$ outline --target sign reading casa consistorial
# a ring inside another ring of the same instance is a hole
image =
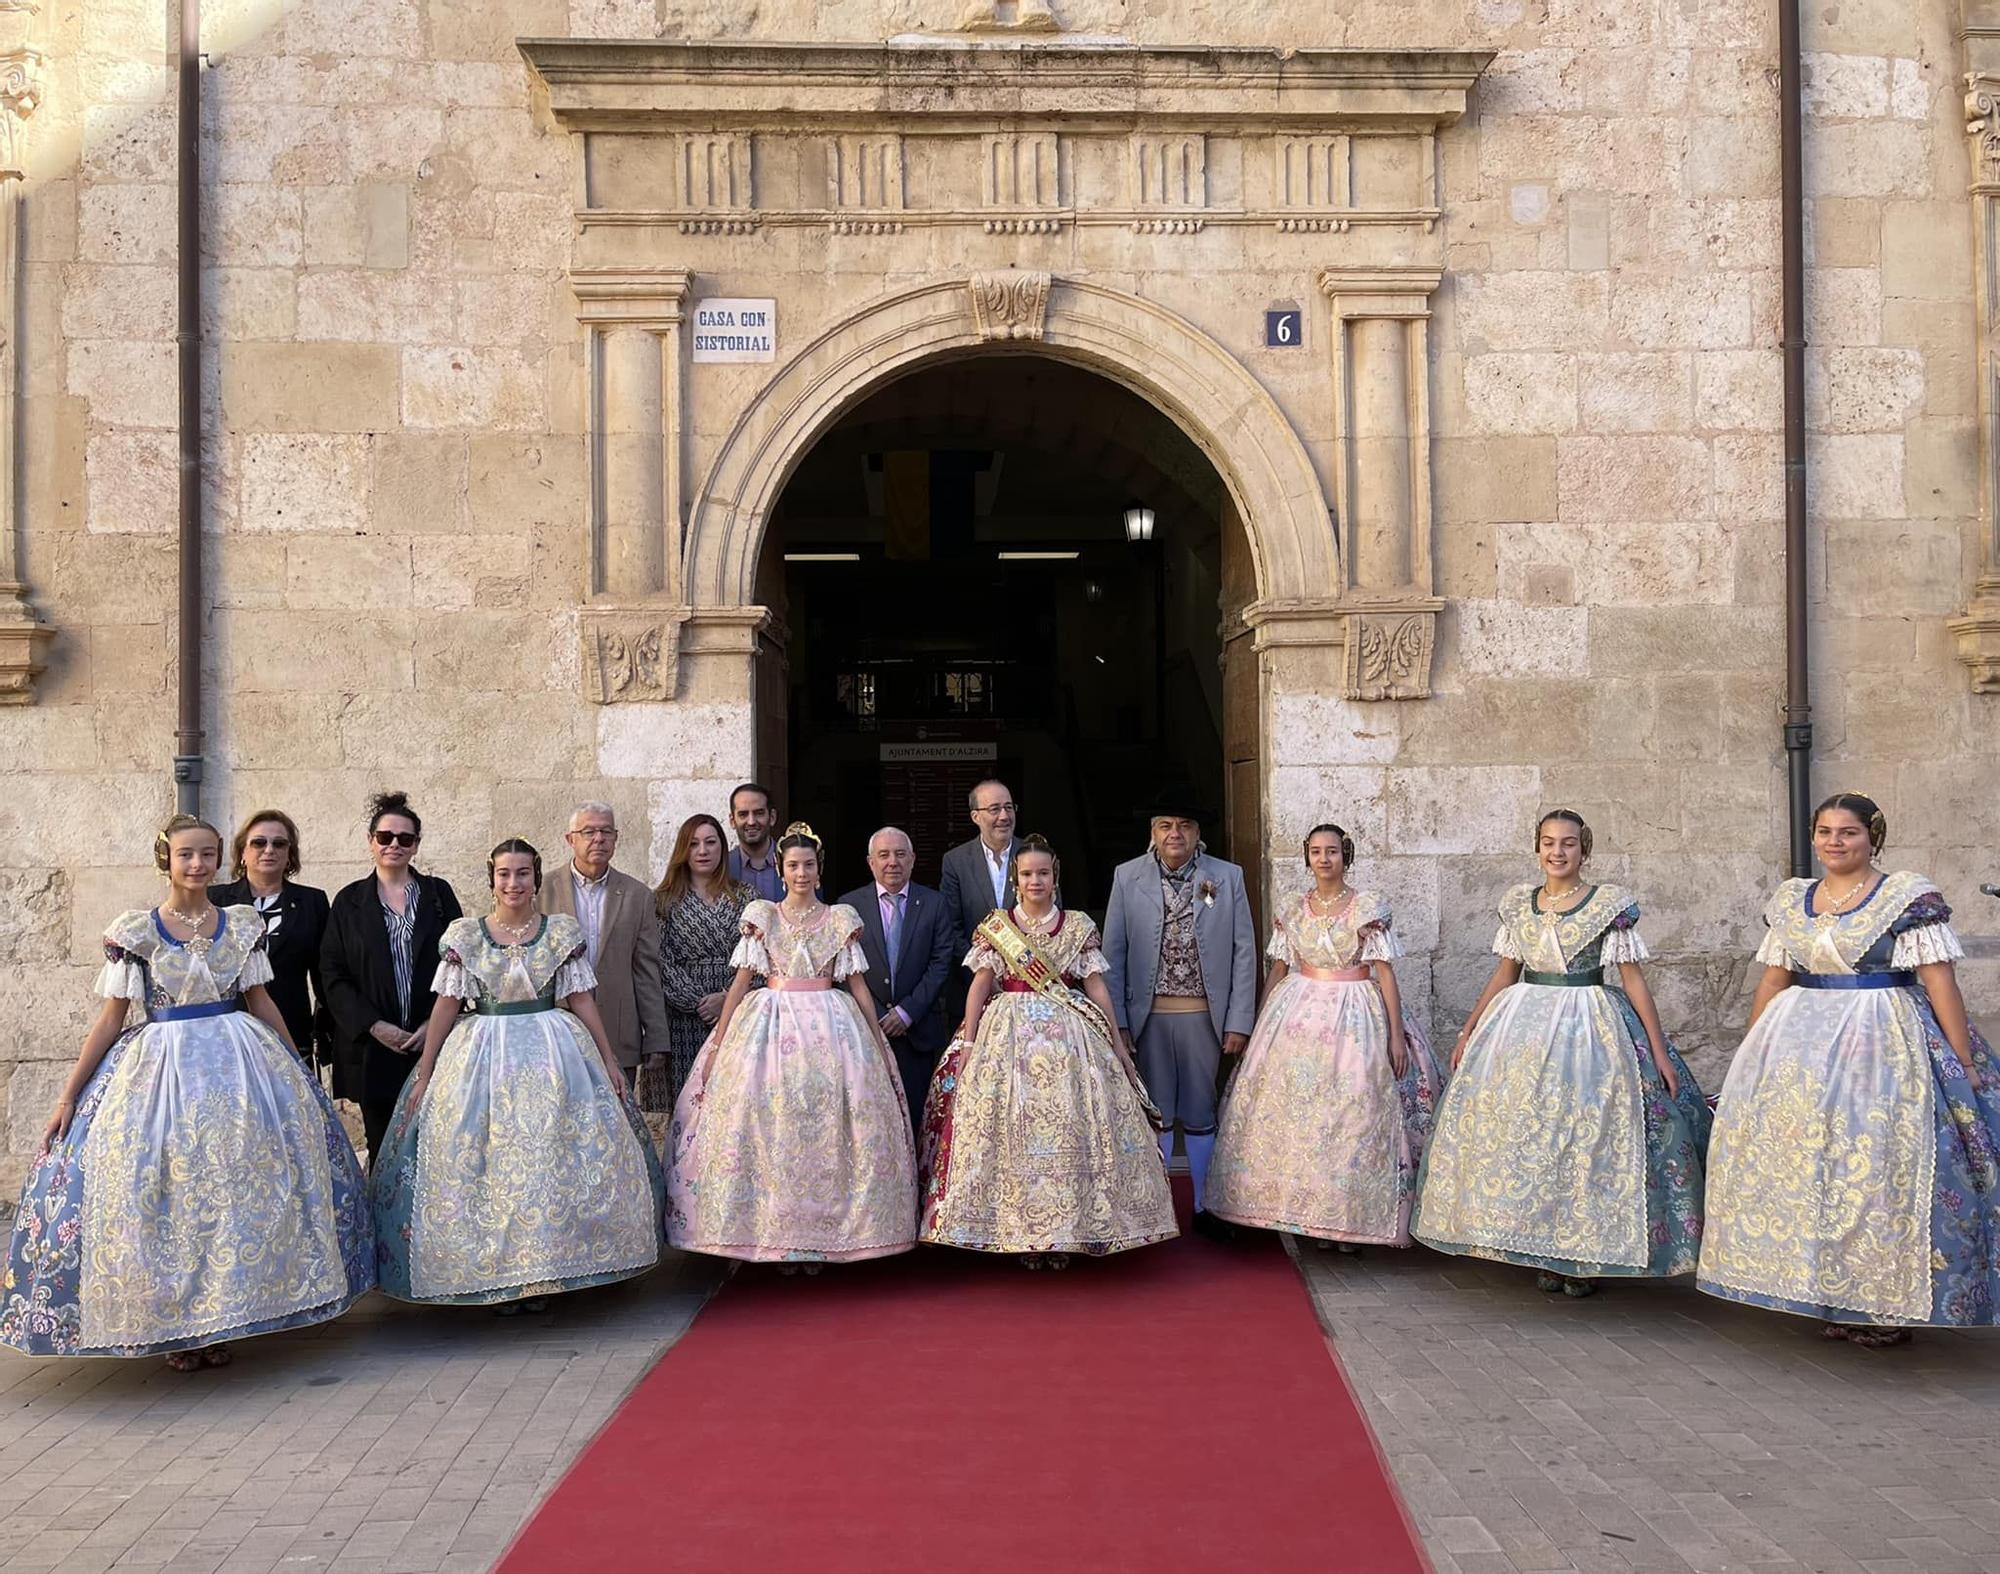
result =
[[[1277,690],[1332,657],[1351,699],[1427,696],[1438,599],[1433,568],[1428,321],[1443,269],[1444,186],[1437,134],[1462,116],[1487,52],[1243,49],[1090,43],[1055,37],[1027,43],[915,37],[880,44],[523,40],[556,124],[575,136],[578,202],[571,275],[590,340],[593,573],[582,621],[587,673],[604,671],[604,633],[677,651],[657,667],[665,693],[749,704],[759,663],[782,659],[755,590],[764,529],[785,477],[833,413],[923,361],[972,351],[1025,351],[1075,362],[1126,384],[1174,418],[1216,461],[1257,564],[1255,594],[1229,616]],[[1262,295],[1315,300],[1318,323],[1295,328],[1324,361],[1314,386],[1274,395],[1249,368],[1266,354],[1262,319],[1215,280],[1255,275]],[[683,364],[769,360],[774,370],[688,385]],[[661,687],[594,683],[592,699],[657,699]],[[755,278],[773,300],[745,300],[728,287]],[[679,341],[693,310],[691,354]]]

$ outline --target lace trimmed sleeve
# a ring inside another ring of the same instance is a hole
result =
[[[554,998],[560,1002],[574,995],[593,992],[597,986],[598,980],[588,960],[587,944],[579,944],[559,965],[553,976]]]
[[[747,968],[767,977],[774,971],[767,943],[767,934],[772,906],[770,902],[759,900],[746,905],[740,925],[740,940],[728,960],[733,968]]]
[[[1767,929],[1754,955],[1754,960],[1762,966],[1789,969],[1793,967],[1789,954],[1775,929]]]
[[[146,972],[143,963],[138,957],[107,937],[104,944],[105,961],[93,984],[93,992],[101,998],[143,1001],[147,998]]]
[[[1502,958],[1526,964],[1527,957],[1511,924],[1503,920],[1498,928],[1491,948],[1494,954]]]
[[[961,965],[973,972],[985,971],[991,973],[997,978],[1003,978],[1008,971],[1006,963],[997,951],[976,934],[971,946],[962,960]]]
[[[1602,935],[1599,960],[1602,967],[1642,963],[1650,958],[1650,953],[1639,934],[1637,927],[1640,915],[1637,905],[1633,903],[1615,916]]]
[[[434,994],[461,999],[473,999],[476,993],[476,985],[457,948],[447,946],[443,951],[440,962],[432,980],[431,989]]]
[[[268,985],[276,977],[269,955],[266,935],[260,933],[246,957],[237,975],[236,983],[239,990]]]
[[[1274,916],[1270,936],[1265,949],[1266,959],[1283,963],[1289,968],[1296,965],[1289,934],[1282,916]]]
[[[1075,913],[1066,921],[1082,923],[1086,928],[1075,959],[1069,970],[1069,976],[1079,983],[1090,976],[1108,973],[1109,963],[1102,949],[1101,938],[1094,925],[1081,913]]]
[[[1964,948],[1950,925],[1951,909],[1943,894],[1924,881],[1924,888],[1908,902],[1889,927],[1895,938],[1890,966],[1899,970],[1962,960]]]
[[[1368,924],[1361,931],[1357,963],[1362,964],[1377,962],[1390,962],[1400,958],[1406,953],[1395,933],[1390,919],[1385,916]]]

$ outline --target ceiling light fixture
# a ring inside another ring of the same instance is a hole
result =
[[[784,561],[792,563],[818,563],[857,562],[861,561],[861,555],[857,552],[817,552],[802,551],[783,553]]]
[[[1067,561],[1076,559],[1081,555],[1077,550],[1020,550],[1008,551],[1004,550],[997,553],[997,558],[1001,561]]]
[[[1156,515],[1151,508],[1136,503],[1124,509],[1123,520],[1126,540],[1133,544],[1150,542],[1153,538]]]

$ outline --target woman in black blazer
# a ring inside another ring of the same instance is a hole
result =
[[[210,887],[209,898],[216,906],[251,905],[263,916],[274,979],[265,987],[283,1017],[295,1047],[315,1068],[327,1064],[332,1048],[332,1023],[319,973],[320,953],[330,907],[324,891],[294,882],[303,865],[296,822],[281,809],[261,809],[250,815],[236,834],[232,847],[233,880]]]
[[[321,972],[335,1026],[336,1091],[360,1103],[371,1166],[405,1081],[417,1062],[435,997],[431,985],[439,962],[439,943],[446,927],[462,915],[450,883],[410,867],[421,838],[421,821],[403,793],[379,794],[369,805],[369,848],[376,871],[342,889],[333,900],[321,953]]]

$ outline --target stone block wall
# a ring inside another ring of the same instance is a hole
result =
[[[1307,665],[1274,671],[1266,698],[1267,822],[1274,884],[1297,882],[1296,835],[1329,813],[1356,830],[1365,876],[1393,894],[1411,950],[1405,990],[1447,1037],[1483,982],[1498,890],[1532,873],[1528,832],[1539,808],[1569,802],[1597,827],[1600,872],[1642,892],[1663,1017],[1713,1080],[1740,1024],[1760,900],[1783,864],[1780,366],[1774,19],[1762,0],[1448,0],[1448,4],[1057,0],[1070,33],[1176,43],[1497,49],[1464,121],[1440,139],[1444,274],[1429,327],[1435,580],[1444,598],[1431,699],[1348,704]],[[378,785],[409,788],[426,816],[425,862],[469,890],[496,836],[555,840],[576,797],[618,805],[628,868],[657,874],[682,814],[720,801],[754,754],[743,706],[694,688],[669,707],[584,704],[576,620],[587,568],[584,340],[567,282],[578,182],[574,144],[539,112],[515,38],[556,35],[876,39],[955,26],[960,0],[239,0],[210,10],[205,121],[210,812],[226,823],[267,802],[299,817],[312,881],[332,887],[364,871],[360,803]],[[88,985],[104,920],[156,892],[146,849],[172,799],[175,505],[171,8],[164,0],[98,0],[46,16],[48,69],[22,226],[19,574],[57,634],[32,707],[0,707],[0,1196],[13,1189],[89,1012]],[[1974,890],[2000,874],[2000,700],[1971,694],[1944,627],[1979,570],[1971,232],[1953,0],[1808,9],[1807,161],[1817,783],[1875,794],[1892,820],[1892,859],[1938,878],[1982,952],[1964,971],[1975,1009],[2000,1014],[2000,907]],[[841,242],[799,231],[689,242],[688,266],[723,293],[778,294],[791,342],[884,290],[962,266],[928,233]],[[1277,295],[1317,301],[1312,257],[1290,243],[1223,279],[1203,272],[1212,238],[1123,234],[1093,253],[1024,239],[1039,266],[1109,277],[1212,328]],[[1333,489],[1330,374],[1323,360],[1248,358]],[[691,485],[765,368],[705,367],[689,393]]]

